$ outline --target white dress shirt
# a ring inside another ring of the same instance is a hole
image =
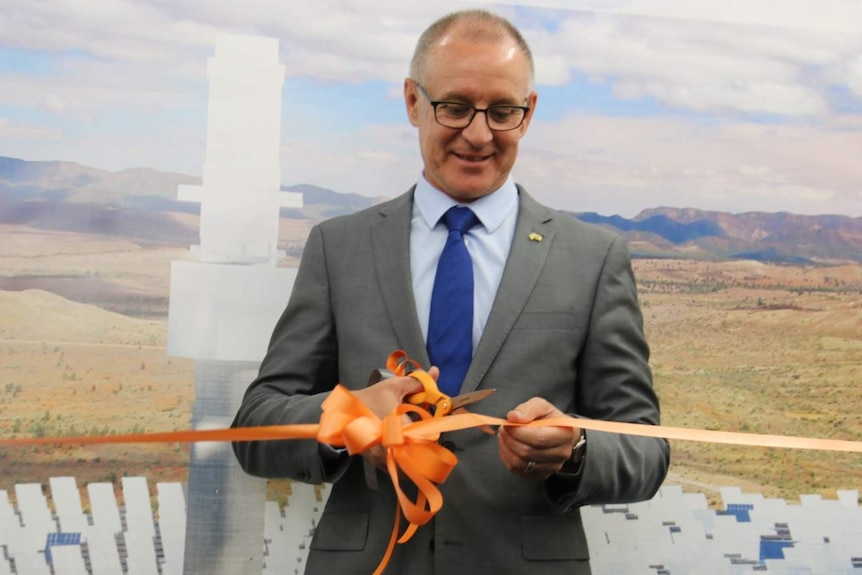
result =
[[[470,203],[459,203],[431,185],[421,174],[415,190],[410,229],[410,262],[413,292],[423,337],[427,341],[431,298],[438,261],[448,236],[448,230],[441,218],[448,209],[457,205],[469,207],[476,215],[481,224],[471,229],[465,236],[465,243],[472,260],[474,275],[474,310],[472,336],[473,350],[477,347],[492,307],[508,256],[514,234],[519,203],[517,189],[511,177],[497,190]]]

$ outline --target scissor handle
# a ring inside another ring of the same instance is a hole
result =
[[[422,370],[421,365],[408,357],[405,351],[401,350],[396,350],[389,355],[387,359],[387,369],[397,376],[406,376],[416,370]]]
[[[405,351],[397,350],[390,354],[387,360],[387,369],[397,376],[407,376],[415,378],[423,384],[424,391],[413,394],[406,398],[407,402],[416,405],[435,406],[435,416],[441,416],[450,413],[452,404],[450,397],[440,391],[434,379],[414,360],[409,359]]]
[[[435,415],[446,415],[451,409],[451,398],[439,390],[435,381],[428,373],[423,370],[415,370],[408,375],[418,380],[423,384],[424,391],[413,394],[406,398],[406,402],[416,405],[426,405],[435,407]]]

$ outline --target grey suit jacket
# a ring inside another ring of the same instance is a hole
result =
[[[655,424],[660,423],[629,255],[620,237],[541,206],[519,187],[520,207],[512,248],[492,310],[461,391],[490,387],[498,390],[470,410],[504,418],[508,410],[534,396],[542,396],[563,411],[589,418]],[[398,198],[352,215],[327,221],[311,230],[289,304],[277,325],[257,379],[250,386],[233,425],[244,426],[318,422],[322,400],[337,382],[353,389],[365,387],[371,370],[383,366],[389,353],[399,348],[428,368],[428,359],[412,294],[408,246],[413,190]],[[499,459],[497,439],[474,429],[446,434],[440,441],[455,452],[459,463],[441,488],[444,498],[443,510],[408,543],[397,548],[387,573],[432,574],[589,574],[588,550],[578,507],[587,504],[636,501],[651,498],[665,477],[670,453],[666,441],[589,431],[586,459],[578,476],[556,476],[544,481],[523,479],[507,472]],[[332,491],[311,546],[306,572],[310,574],[370,574],[383,554],[392,528],[396,500],[388,478],[380,474],[378,490],[368,489],[360,457],[325,458],[315,441],[235,443],[236,455],[246,472],[267,477],[289,477],[309,483],[333,482]],[[534,231],[542,241],[527,238]]]

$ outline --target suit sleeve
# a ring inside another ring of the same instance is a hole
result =
[[[258,376],[248,388],[232,425],[236,427],[315,423],[319,421],[322,402],[337,382],[338,374],[336,333],[330,303],[330,279],[327,271],[324,235],[317,225],[310,233],[288,305],[274,328],[268,350],[261,364]],[[335,480],[346,468],[346,458],[321,457],[321,447],[315,440],[285,440],[287,441],[235,442],[233,448],[241,467],[250,474],[265,477],[287,477],[310,483]]]
[[[659,402],[653,390],[651,371],[648,364],[649,350],[644,336],[642,316],[638,305],[635,281],[628,252],[621,238],[615,237],[610,244],[597,280],[587,336],[578,358],[577,411],[579,416],[593,419],[659,425]],[[669,446],[666,440],[590,431],[587,435],[587,449],[582,471],[576,476],[554,475],[546,481],[546,490],[550,498],[564,509],[591,504],[635,502],[652,498],[666,476],[669,463]]]

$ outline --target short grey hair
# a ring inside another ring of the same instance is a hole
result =
[[[431,56],[431,49],[447,32],[457,27],[459,33],[468,39],[479,42],[498,42],[508,39],[514,40],[528,61],[530,89],[532,89],[535,74],[532,53],[526,41],[518,29],[507,19],[488,11],[479,9],[472,9],[453,12],[439,19],[433,23],[422,33],[417,42],[410,66],[410,77],[421,83],[425,81],[425,77]]]

